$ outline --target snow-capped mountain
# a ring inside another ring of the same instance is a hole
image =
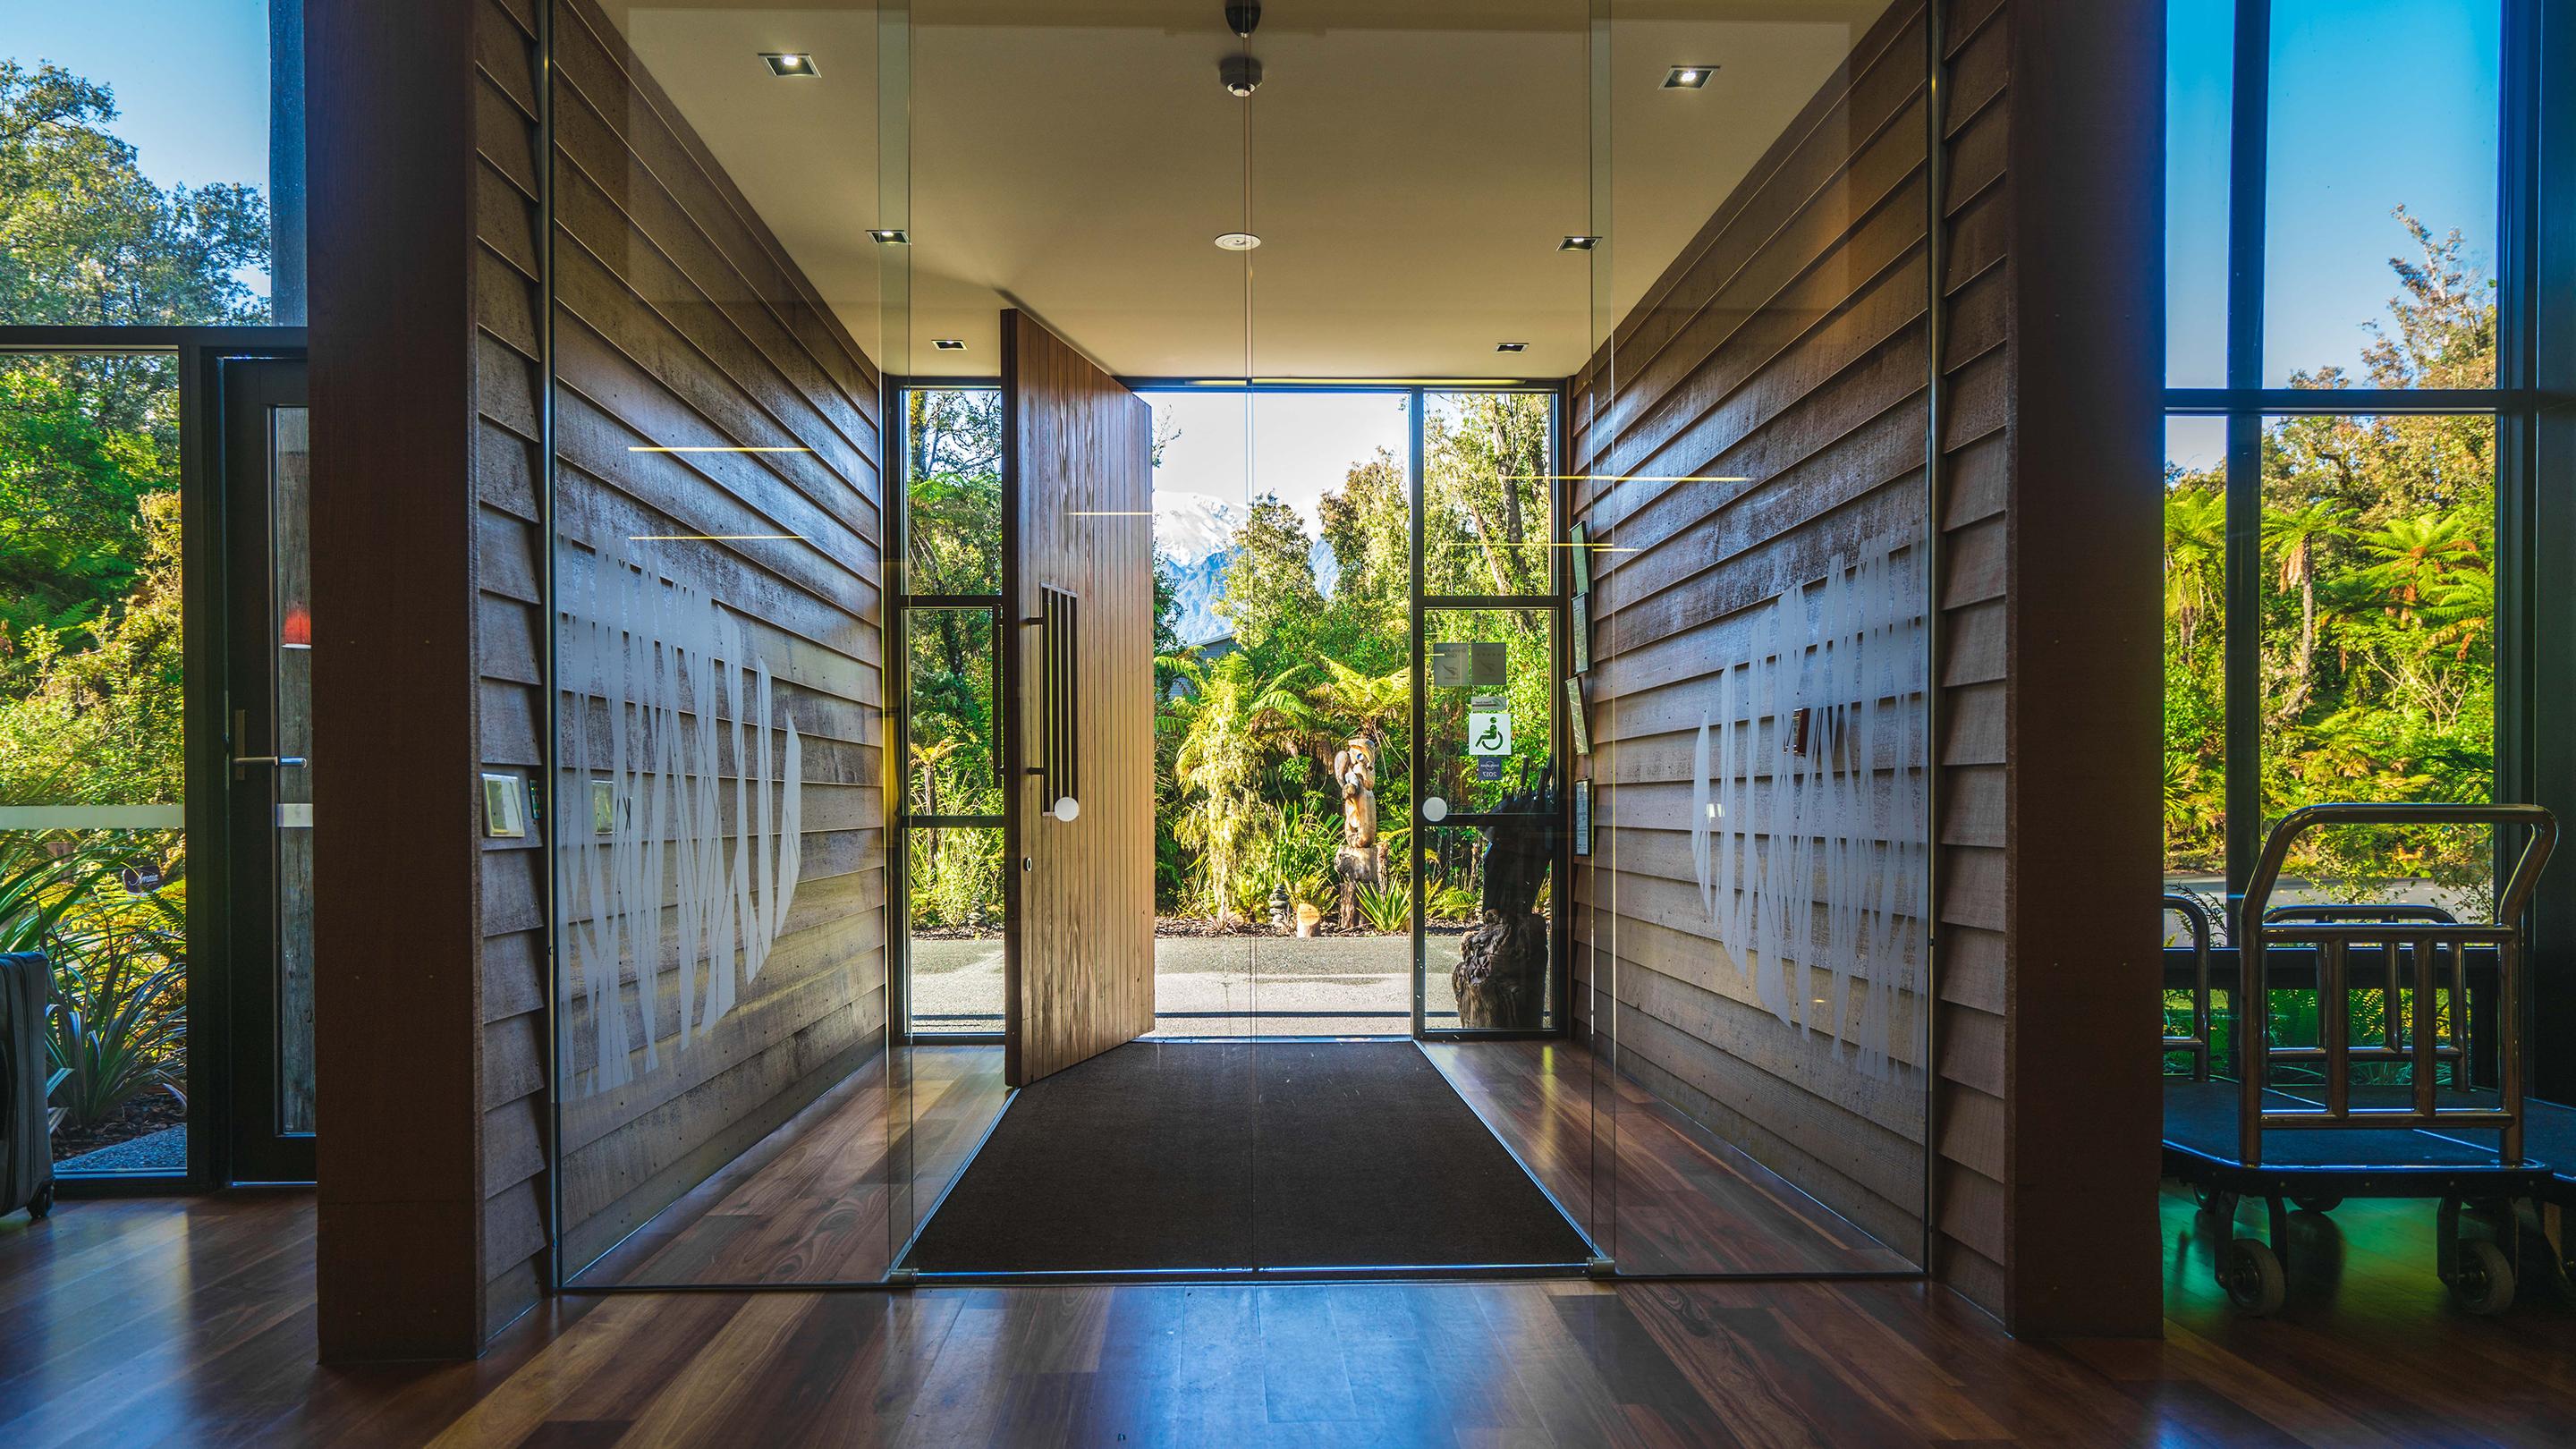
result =
[[[1154,546],[1157,557],[1167,565],[1195,565],[1212,554],[1223,552],[1247,513],[1239,503],[1201,492],[1157,489],[1154,494]]]
[[[1223,592],[1225,572],[1235,553],[1229,543],[1248,512],[1240,504],[1205,493],[1158,490],[1155,495],[1155,554],[1173,589],[1176,635],[1183,644],[1196,645],[1227,636],[1231,626],[1215,612],[1214,605]],[[1319,539],[1310,548],[1310,559],[1321,594],[1330,599],[1340,576],[1338,561],[1329,546]]]

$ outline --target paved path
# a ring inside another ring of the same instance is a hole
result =
[[[1265,1034],[1409,1034],[1411,1004],[1409,937],[1353,935],[1300,939],[1268,936],[1160,937],[1156,943],[1158,1035],[1249,1035],[1256,1021]],[[1002,1006],[1001,940],[994,937],[966,940],[916,940],[913,945],[914,1019],[925,1027],[998,1031]],[[1427,982],[1433,1016],[1455,1015],[1444,963]],[[1429,940],[1435,963],[1443,963],[1455,952],[1455,937],[1436,935]]]

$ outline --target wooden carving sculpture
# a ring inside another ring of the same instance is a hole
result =
[[[1353,929],[1357,914],[1357,887],[1361,884],[1379,885],[1384,881],[1383,849],[1379,841],[1374,785],[1377,771],[1377,743],[1366,734],[1351,737],[1333,759],[1332,769],[1342,795],[1343,841],[1335,862],[1335,874],[1340,880],[1340,923],[1343,930]]]
[[[1451,978],[1462,1026],[1473,1029],[1536,1029],[1545,1023],[1549,920],[1536,906],[1555,852],[1558,830],[1552,768],[1542,768],[1533,786],[1526,773],[1495,809],[1499,819],[1483,832],[1485,856],[1479,925],[1466,934]]]

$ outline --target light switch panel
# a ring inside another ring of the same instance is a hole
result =
[[[524,838],[527,834],[527,812],[524,777],[510,773],[484,772],[481,776],[484,797],[485,831],[486,838]]]

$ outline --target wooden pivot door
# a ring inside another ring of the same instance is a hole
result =
[[[1004,651],[1006,818],[1005,1066],[1008,1084],[1022,1087],[1141,1035],[1154,1025],[1151,412],[1143,400],[1025,312],[1002,313],[1004,597],[1012,636]]]

